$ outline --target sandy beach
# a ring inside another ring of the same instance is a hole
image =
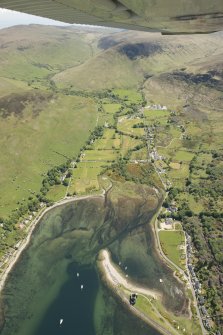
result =
[[[162,299],[162,295],[158,292],[147,288],[138,286],[125,277],[125,274],[122,274],[112,263],[109,252],[106,250],[102,250],[99,255],[98,262],[98,268],[102,274],[105,275],[105,281],[107,284],[121,300],[125,305],[131,313],[132,313],[148,324],[153,327],[161,333],[159,334],[168,335],[179,335],[176,329],[173,328],[172,325],[165,321],[164,324],[166,324],[167,328],[163,327],[165,325],[161,325],[154,320],[148,315],[144,313],[135,307],[129,304],[129,299],[125,295],[120,288],[120,286],[129,291],[133,293],[137,293],[139,295],[143,295],[147,300],[156,299]],[[158,310],[154,307],[160,317],[162,317]]]
[[[59,206],[72,202],[85,199],[92,198],[104,197],[104,192],[100,195],[90,195],[65,199],[61,200],[50,207],[45,208],[44,210],[37,215],[30,224],[28,233],[25,239],[21,241],[21,243],[18,248],[18,249],[14,251],[14,252],[7,263],[6,267],[3,271],[0,276],[0,294],[4,287],[7,277],[10,272],[24,250],[28,245],[30,241],[33,231],[34,230],[36,226],[46,213]]]
[[[111,284],[115,286],[120,285],[124,286],[124,287],[130,291],[140,293],[153,298],[156,299],[161,299],[161,294],[157,292],[154,290],[152,290],[138,286],[125,277],[125,275],[120,273],[117,269],[112,263],[111,261],[109,252],[106,250],[102,250],[100,253],[102,259],[101,264],[106,274],[107,279],[109,280]]]

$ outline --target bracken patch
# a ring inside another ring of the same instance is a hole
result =
[[[53,93],[37,92],[26,92],[22,94],[20,94],[12,93],[12,94],[5,96],[0,99],[0,116],[4,118],[6,118],[13,114],[18,117],[22,117],[24,109],[27,107],[25,106],[31,105],[34,117],[35,116],[37,116],[53,97]]]

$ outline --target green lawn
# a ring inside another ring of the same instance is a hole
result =
[[[181,258],[182,254],[182,250],[179,249],[180,245],[184,245],[185,244],[185,240],[184,233],[181,231],[159,231],[159,237],[162,248],[165,255],[173,262],[178,266],[182,268],[184,268]]]
[[[194,154],[190,152],[181,150],[180,150],[176,152],[174,159],[178,161],[181,161],[190,162],[194,156]]]

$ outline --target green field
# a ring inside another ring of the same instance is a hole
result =
[[[69,188],[68,191],[71,195],[75,193],[76,194],[82,194],[87,193],[93,191],[99,190],[100,186],[99,184],[98,177],[103,168],[103,163],[96,162],[81,162],[77,164],[77,169],[76,167],[73,171],[73,175],[71,179],[71,183]]]
[[[86,150],[85,149],[84,156],[82,159],[83,163],[85,161],[106,161],[104,162],[110,161],[114,161],[117,157],[117,152],[114,150]]]
[[[91,145],[92,149],[98,150],[105,149],[109,150],[114,149],[119,149],[121,144],[120,135],[115,133],[115,130],[113,129],[108,129],[108,128],[104,130],[104,133],[102,138],[98,139]]]
[[[146,147],[143,148],[137,151],[133,151],[131,155],[131,159],[134,160],[147,160],[148,158],[148,152]]]
[[[191,161],[194,156],[194,154],[193,153],[181,150],[177,151],[179,152],[176,152],[174,159],[178,161],[182,161],[187,162]]]
[[[0,202],[0,216],[6,217],[23,202],[26,202],[28,197],[34,193],[39,191],[44,173],[54,166],[65,162],[67,158],[71,158],[78,154],[80,148],[85,142],[89,135],[89,130],[94,128],[96,120],[96,106],[92,100],[88,98],[58,95],[54,95],[47,100],[42,106],[42,110],[36,110],[36,106],[30,101],[19,115],[12,113],[9,117],[1,119],[0,126],[0,131],[1,135],[0,142],[1,149],[0,162],[0,185],[1,189]],[[32,99],[37,99],[46,93],[36,91]],[[22,97],[26,98],[26,93],[24,92]]]
[[[133,103],[139,104],[142,103],[142,97],[141,93],[133,90],[121,89],[115,89],[114,88],[113,93],[121,99],[125,101],[128,104],[126,105]]]
[[[170,114],[171,113],[166,110],[151,110],[145,109],[144,111],[144,115],[147,120],[156,120],[160,121],[158,120],[163,119],[165,118],[167,121],[167,119]]]
[[[67,189],[68,188],[63,185],[56,185],[52,186],[47,194],[47,198],[52,201],[55,202],[60,200],[63,199],[66,193]]]
[[[179,248],[182,244],[185,248],[185,240],[184,233],[181,231],[159,231],[159,237],[162,248],[165,255],[173,262],[178,266],[182,268],[184,268],[184,261],[182,261],[181,256],[183,255],[183,251]]]
[[[139,120],[141,119],[129,119],[125,117],[120,117],[118,121],[118,130],[123,132],[124,133],[137,136],[144,136],[144,128],[133,128],[133,126],[138,124],[143,121]]]
[[[105,103],[101,106],[103,106],[103,110],[107,113],[115,114],[115,113],[119,111],[121,106],[120,104],[112,103],[106,103],[105,105]]]
[[[200,212],[204,210],[205,207],[204,206],[201,199],[195,199],[193,195],[185,192],[186,193],[181,192],[178,197],[178,201],[181,203],[186,201],[188,203],[190,210],[192,210],[195,214],[199,214]]]
[[[180,164],[180,168],[178,169],[171,169],[168,173],[168,177],[172,179],[183,179],[185,180],[189,175],[189,166],[186,164]]]
[[[125,135],[121,135],[121,150],[120,150],[123,156],[124,155],[128,152],[128,150],[132,149],[138,145],[142,144],[142,141]]]

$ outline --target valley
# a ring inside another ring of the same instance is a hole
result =
[[[11,42],[6,42],[6,29],[0,37],[3,53],[10,53],[9,66],[5,61],[5,56],[1,54],[0,104],[1,150],[0,200],[1,272],[3,277],[13,257],[37,222],[36,218],[56,204],[88,197],[103,197],[108,204],[113,204],[117,218],[103,231],[97,231],[91,242],[95,247],[94,254],[107,246],[115,259],[120,252],[116,244],[116,233],[125,236],[122,256],[126,260],[131,259],[140,273],[148,260],[144,242],[135,255],[132,248],[142,235],[140,228],[134,225],[133,215],[142,216],[143,235],[150,231],[152,243],[158,255],[170,273],[171,280],[168,284],[163,277],[159,277],[158,289],[167,293],[171,281],[176,280],[184,287],[180,313],[170,309],[166,300],[152,302],[142,295],[134,308],[150,317],[172,334],[210,334],[221,330],[222,300],[222,237],[222,149],[223,133],[222,110],[222,78],[220,56],[223,52],[222,33],[204,36],[183,36],[184,46],[180,44],[180,37],[161,37],[155,34],[131,32],[75,32],[68,28],[42,28],[37,32],[36,26],[30,26],[32,37],[31,43],[29,32],[21,30],[23,39],[18,39],[19,28]],[[145,275],[140,280],[133,269],[128,275],[141,284],[151,286]],[[131,293],[127,288],[121,287],[122,294],[126,297]],[[33,44],[40,36],[42,40],[40,46]],[[66,58],[63,51],[66,42]],[[124,215],[120,223],[116,220]],[[149,211],[145,217],[144,208]],[[51,57],[56,52],[57,58]],[[140,204],[143,197],[145,204]],[[74,260],[80,262],[79,256]]]

